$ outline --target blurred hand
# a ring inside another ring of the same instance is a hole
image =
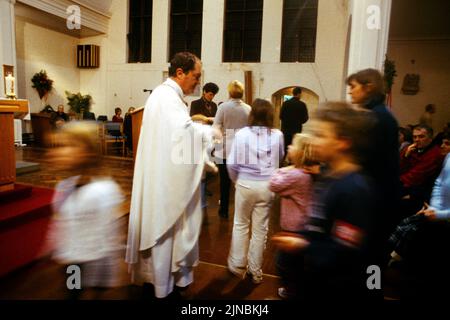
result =
[[[413,144],[412,144],[408,146],[406,151],[405,153],[405,157],[408,157],[412,151],[414,151],[417,147],[415,143]]]
[[[274,235],[271,239],[275,246],[280,250],[291,253],[295,253],[303,250],[309,246],[309,242],[305,239],[297,234],[293,233],[285,232],[281,232]]]
[[[436,214],[435,210],[431,209],[426,209],[428,210],[424,210],[423,213],[429,220],[435,220],[436,218]]]
[[[320,165],[314,165],[310,166],[304,166],[303,169],[304,172],[309,174],[316,175],[320,174]]]

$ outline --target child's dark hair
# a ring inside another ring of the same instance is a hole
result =
[[[350,104],[343,102],[328,102],[320,105],[313,117],[317,120],[331,123],[335,129],[335,133],[338,138],[347,139],[351,141],[350,152],[358,163],[365,161],[365,157],[368,153],[370,138],[370,132],[373,127],[375,120],[370,111],[362,110],[353,108]]]

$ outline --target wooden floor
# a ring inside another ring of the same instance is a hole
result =
[[[275,275],[275,250],[268,240],[263,263],[264,280],[262,284],[256,286],[248,279],[241,281],[229,273],[225,266],[230,244],[233,221],[233,198],[230,199],[230,217],[225,219],[218,217],[219,179],[215,175],[208,184],[208,188],[213,194],[208,200],[208,210],[203,222],[200,240],[200,263],[195,272],[195,280],[186,293],[187,297],[191,299],[249,299],[254,300],[277,299],[276,292],[278,285],[278,279]],[[18,270],[0,279],[0,299],[63,299],[67,297],[68,291],[65,287],[66,275],[62,267],[53,262],[50,258],[45,258]],[[40,171],[17,176],[17,183],[28,184],[53,188],[58,181],[76,174],[76,172],[62,171],[46,157],[46,149],[26,147],[16,149],[16,160],[36,162],[41,164]],[[106,157],[99,174],[113,177],[123,190],[126,199],[121,208],[118,220],[122,224],[123,236],[122,240],[125,245],[133,174],[133,162],[130,158]],[[126,265],[122,258],[121,271],[122,286],[99,293],[88,291],[82,294],[82,299],[135,299],[148,298],[148,294],[141,288],[130,284]],[[278,201],[273,208],[270,221],[269,236],[278,230]]]

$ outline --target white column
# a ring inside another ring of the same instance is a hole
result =
[[[280,63],[280,58],[282,29],[283,1],[264,1],[263,10],[262,32],[261,53],[261,63]]]
[[[351,0],[351,22],[350,47],[348,61],[348,75],[362,69],[369,68],[374,68],[382,71],[387,49],[392,0]]]
[[[14,7],[16,0],[0,0],[0,66],[1,70],[0,72],[1,76],[0,87],[0,96],[5,96],[4,88],[4,84],[3,65],[10,65],[14,66],[14,75],[17,80],[16,50],[15,41],[15,20]],[[15,91],[17,94],[17,81],[15,83]]]
[[[209,1],[204,0],[203,3],[202,42],[202,47],[201,58],[203,66],[220,65],[222,61],[223,34],[224,22],[224,16],[225,0]]]
[[[168,57],[169,51],[169,41],[170,21],[169,17],[170,13],[170,1],[164,0],[154,0],[153,3],[152,42],[152,64],[159,65],[167,65],[167,63],[171,57]]]

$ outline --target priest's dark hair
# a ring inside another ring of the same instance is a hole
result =
[[[194,70],[196,62],[201,60],[194,54],[189,52],[180,52],[175,54],[173,58],[171,59],[169,68],[168,73],[169,71],[169,76],[172,77],[176,76],[176,69],[181,68],[186,75],[189,71]]]

